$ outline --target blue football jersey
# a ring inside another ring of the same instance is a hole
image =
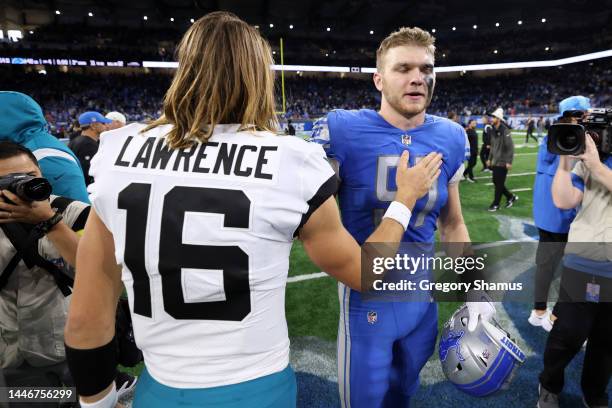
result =
[[[402,151],[409,150],[411,166],[431,152],[439,152],[444,156],[440,177],[427,194],[416,202],[409,226],[403,238],[403,242],[434,242],[437,220],[441,209],[447,204],[449,184],[458,182],[463,173],[463,162],[469,154],[469,145],[465,131],[460,125],[447,119],[427,114],[423,124],[407,131],[392,126],[377,111],[366,109],[355,111],[335,110],[315,123],[311,140],[323,146],[329,158],[338,161],[341,183],[338,195],[343,224],[361,245],[375,229],[393,198],[397,189],[395,181],[397,164]]]

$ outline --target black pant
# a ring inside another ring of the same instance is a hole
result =
[[[480,158],[482,163],[483,169],[483,170],[487,168],[486,162],[489,156],[490,150],[490,149],[483,145],[481,148],[480,153]]]
[[[473,169],[476,165],[477,161],[477,157],[476,152],[473,152],[470,156],[468,161],[468,165],[465,171],[464,172],[464,176],[469,178],[473,180],[474,178]]]
[[[493,205],[499,206],[501,200],[501,196],[504,195],[508,201],[513,197],[513,194],[509,192],[505,186],[505,183],[508,171],[504,164],[504,166],[492,166],[493,176],[493,182],[495,186],[495,195]]]
[[[526,133],[526,136],[525,143],[527,143],[529,142],[529,138],[533,138],[537,143],[538,141],[537,137],[533,136],[533,129],[528,129]]]
[[[534,309],[539,310],[546,310],[549,289],[555,273],[561,261],[568,238],[568,234],[550,232],[539,228],[539,242],[536,255],[536,263],[537,267],[535,275],[535,289],[534,294],[535,296]]]
[[[545,389],[553,393],[559,394],[562,390],[564,385],[564,370],[570,362],[580,350],[584,342],[588,339],[582,372],[581,387],[586,401],[601,401],[606,404],[608,399],[606,389],[612,374],[612,348],[610,348],[610,338],[612,338],[612,303],[566,302],[561,301],[569,299],[562,289],[560,296],[560,302],[554,307],[557,318],[549,335],[544,354],[544,368],[539,377],[540,382]],[[565,267],[562,273],[580,273]],[[587,279],[589,274],[584,274]]]

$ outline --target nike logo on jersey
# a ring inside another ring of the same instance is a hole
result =
[[[209,142],[205,144],[198,144],[188,148],[176,149],[170,149],[165,143],[165,139],[153,137],[147,138],[135,154],[137,148],[129,149],[134,137],[130,135],[124,143],[120,152],[115,161],[115,166],[164,170],[169,169],[177,171],[212,174],[232,175],[242,177],[270,180],[273,178],[266,166],[273,156],[278,154],[278,146],[261,146],[255,145]]]

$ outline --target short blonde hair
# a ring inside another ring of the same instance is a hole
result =
[[[179,66],[164,99],[162,115],[142,131],[171,123],[173,127],[167,136],[167,142],[170,147],[175,149],[187,147],[195,142],[206,143],[211,136],[215,125],[219,124],[240,123],[242,129],[276,131],[277,123],[275,112],[274,85],[274,75],[271,69],[272,57],[270,46],[256,29],[229,12],[213,12],[196,21],[187,31],[178,46],[178,56]]]
[[[431,56],[435,57],[435,37],[428,32],[418,27],[402,27],[388,36],[381,42],[381,43],[376,53],[376,64],[378,72],[382,70],[384,57],[389,49],[400,46],[412,45],[413,46],[419,46],[427,49]]]

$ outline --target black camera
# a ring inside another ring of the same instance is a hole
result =
[[[586,134],[590,135],[601,154],[608,154],[612,153],[612,108],[590,109],[581,121],[577,124],[558,123],[551,126],[548,133],[548,141],[547,148],[550,153],[561,155],[579,155],[585,153],[586,141]]]
[[[14,173],[0,177],[0,190],[7,190],[18,196],[21,199],[28,202],[37,201],[43,201],[49,198],[52,190],[51,186],[47,179],[43,178],[35,177],[25,173]]]

